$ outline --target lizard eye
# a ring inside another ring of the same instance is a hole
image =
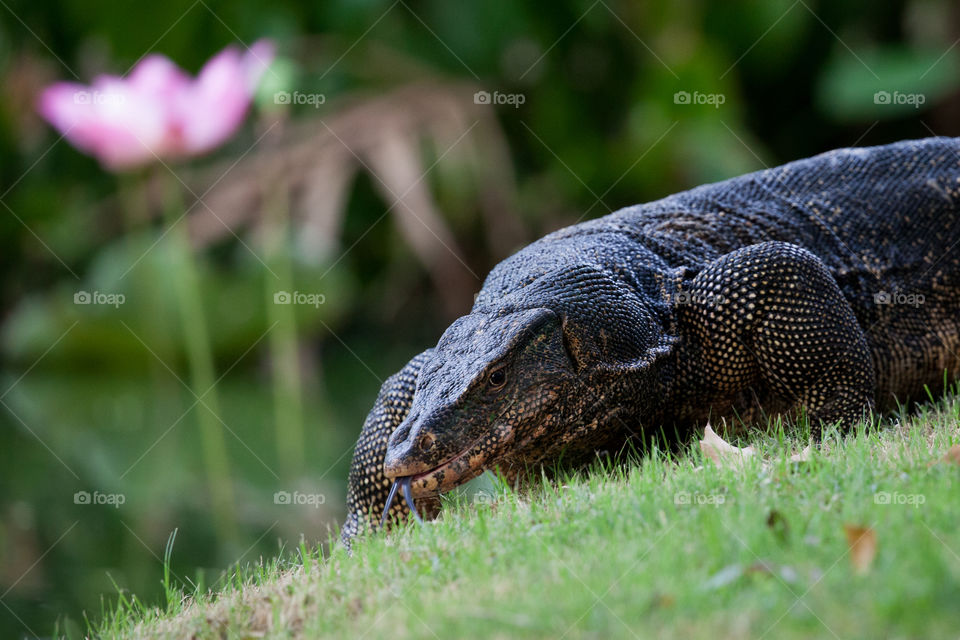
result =
[[[497,390],[503,387],[506,382],[506,375],[505,370],[503,367],[496,369],[489,374],[488,382],[491,389]]]
[[[432,449],[436,439],[433,435],[429,433],[425,433],[419,438],[418,445],[422,452],[428,452]]]

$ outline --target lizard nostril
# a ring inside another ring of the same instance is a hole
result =
[[[426,433],[419,438],[418,445],[422,452],[426,452],[430,451],[433,447],[435,443],[436,439],[432,434]]]

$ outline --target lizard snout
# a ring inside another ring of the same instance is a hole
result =
[[[428,471],[437,465],[433,455],[438,448],[438,438],[433,429],[423,423],[407,427],[401,426],[390,438],[384,464],[384,472],[387,477],[394,478],[414,475]]]

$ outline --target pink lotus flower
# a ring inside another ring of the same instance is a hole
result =
[[[177,158],[201,154],[218,146],[231,136],[242,122],[261,76],[274,57],[273,44],[261,39],[242,55],[234,46],[227,48],[208,61],[195,78],[190,77],[166,57],[155,54],[143,58],[126,77],[104,75],[97,77],[90,86],[66,82],[53,84],[41,93],[39,112],[77,148],[98,158],[105,167],[115,170],[129,169],[160,159]]]

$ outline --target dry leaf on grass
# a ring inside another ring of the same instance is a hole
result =
[[[850,550],[850,559],[855,572],[860,575],[868,572],[875,558],[877,545],[875,532],[871,528],[845,524],[844,529]]]
[[[953,445],[947,452],[938,462],[950,464],[960,465],[960,444],[956,445]]]
[[[752,446],[742,448],[734,446],[727,442],[714,431],[708,422],[704,430],[704,437],[699,443],[703,454],[719,467],[736,468],[742,468],[747,460],[759,452]],[[812,452],[812,445],[808,445],[800,453],[792,455],[788,461],[792,463],[806,462],[810,459]],[[764,469],[769,469],[769,463],[763,460],[762,465]]]
[[[713,590],[725,587],[744,577],[755,575],[762,576],[776,576],[784,583],[793,584],[799,582],[799,574],[795,568],[788,566],[766,561],[761,559],[749,565],[735,564],[726,566],[706,580],[702,586],[703,590]]]
[[[743,448],[737,447],[728,443],[715,432],[708,422],[704,431],[704,438],[699,442],[703,454],[719,467],[741,468],[747,459],[757,454],[756,448],[750,446]]]
[[[806,462],[810,459],[812,452],[812,446],[813,445],[809,444],[799,453],[791,456],[788,461],[791,462]]]
[[[789,541],[790,527],[785,517],[778,510],[773,510],[769,512],[766,521],[766,525],[772,532],[777,540],[783,545],[787,545]]]
[[[653,595],[647,608],[651,610],[669,608],[674,606],[676,602],[676,598],[672,594],[660,593],[658,592]]]

